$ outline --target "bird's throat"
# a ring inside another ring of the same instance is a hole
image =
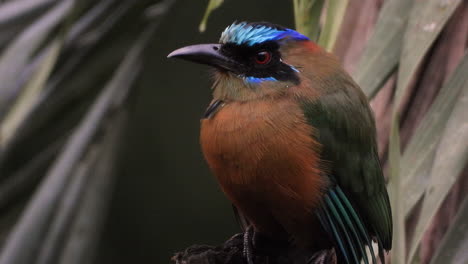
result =
[[[229,72],[217,70],[214,75],[213,93],[213,97],[215,100],[232,101],[248,101],[258,99],[267,96],[273,96],[280,93],[294,84],[287,82],[267,81],[256,83],[249,83],[243,76],[239,76]]]

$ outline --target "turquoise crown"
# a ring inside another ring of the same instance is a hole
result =
[[[280,40],[285,38],[299,40],[308,40],[310,39],[294,30],[268,23],[251,23],[243,22],[239,23],[235,22],[227,27],[222,33],[219,42],[223,44],[230,43],[241,45],[246,45],[251,46],[268,41]]]

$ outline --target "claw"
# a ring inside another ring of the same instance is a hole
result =
[[[334,251],[325,250],[315,253],[307,262],[307,264],[320,264],[333,263],[337,263],[335,258],[335,254]]]
[[[254,264],[253,257],[253,243],[252,243],[255,236],[255,231],[254,231],[252,226],[250,226],[245,230],[243,240],[243,254],[248,264]]]

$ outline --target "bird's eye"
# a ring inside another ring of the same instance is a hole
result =
[[[271,59],[271,53],[267,51],[259,51],[254,57],[255,63],[263,65],[269,63]]]

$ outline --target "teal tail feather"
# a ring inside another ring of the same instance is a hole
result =
[[[330,236],[334,243],[338,257],[343,263],[350,264],[360,264],[362,260],[366,264],[377,264],[377,258],[372,246],[372,241],[368,231],[358,213],[353,207],[351,203],[339,186],[329,190],[323,201],[322,208],[317,211],[318,218],[324,229]],[[381,242],[377,236],[377,242],[379,245],[379,251],[378,253],[381,263],[385,263]],[[368,247],[370,254],[369,259],[366,249]]]

